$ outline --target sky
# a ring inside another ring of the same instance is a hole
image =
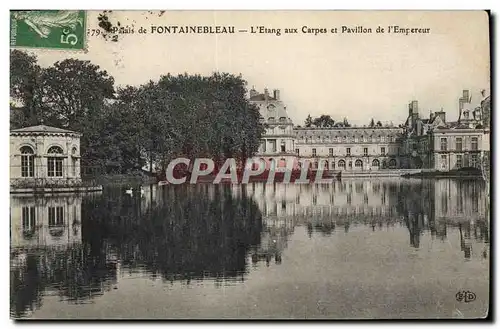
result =
[[[248,83],[249,90],[253,85],[258,91],[278,89],[292,119],[296,125],[301,125],[308,114],[313,117],[329,113],[336,121],[346,117],[355,125],[369,124],[371,118],[384,122],[403,123],[408,115],[408,102],[418,100],[421,115],[428,117],[430,111],[445,110],[449,121],[458,118],[458,101],[464,89],[470,89],[473,103],[480,102],[480,89],[489,90],[490,79],[489,26],[487,13],[482,11],[241,11],[168,11],[163,13],[139,11],[114,11],[108,15],[110,22],[125,27],[134,25],[134,34],[120,34],[116,43],[99,36],[88,36],[88,51],[84,53],[73,51],[47,50],[34,50],[41,65],[46,66],[70,57],[92,61],[113,76],[117,85],[138,85],[166,74],[193,73],[208,74],[218,71],[241,74]],[[170,25],[189,26],[234,26],[236,30],[245,29],[249,31],[232,34],[165,34],[151,33],[151,26],[166,26]],[[387,33],[388,25],[412,28],[428,28],[430,33],[410,35]],[[371,28],[372,34],[341,33],[341,26]],[[99,11],[88,13],[87,29],[97,29]],[[280,37],[273,33],[249,33],[259,26],[282,29]],[[328,33],[315,35],[301,32],[303,26],[327,29]],[[299,33],[283,34],[285,28],[297,28]],[[383,27],[386,33],[375,33],[378,26]],[[148,33],[138,34],[139,27],[144,27]],[[337,28],[339,33],[331,33],[331,28]]]

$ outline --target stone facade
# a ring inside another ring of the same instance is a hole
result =
[[[400,167],[400,141],[403,129],[392,127],[346,127],[324,128],[301,128],[295,127],[287,112],[286,107],[280,98],[280,90],[274,90],[271,96],[266,88],[262,95],[253,88],[250,92],[250,102],[258,107],[264,122],[267,126],[265,133],[262,138],[261,145],[254,159],[265,163],[267,169],[274,167],[277,171],[284,170],[286,163],[293,162],[293,168],[298,170],[301,166],[300,161],[309,162],[308,167],[313,170],[318,169],[321,160],[324,170],[334,170],[338,171],[351,170],[367,171]]]
[[[250,102],[258,107],[263,120],[266,125],[265,133],[262,137],[261,143],[256,158],[264,162],[268,169],[272,167],[277,168],[284,168],[284,163],[290,161],[295,162],[296,159],[294,151],[295,147],[295,139],[292,119],[289,118],[286,107],[280,98],[280,94],[279,90],[274,90],[271,96],[266,88],[262,95],[252,89],[250,92]]]
[[[412,101],[409,106],[408,120],[405,122],[402,143],[402,150],[403,168],[422,168],[443,171],[455,170],[466,167],[481,168],[484,157],[488,155],[490,150],[489,139],[489,130],[485,121],[484,110],[472,104],[468,89],[464,90],[462,96],[459,100],[459,119],[455,122],[447,122],[445,111],[430,112],[429,118],[423,118],[419,113],[417,101]],[[485,103],[484,99],[481,104]]]
[[[432,131],[429,137],[430,143],[429,153],[431,161],[430,168],[442,171],[446,171],[466,167],[480,168],[481,162],[481,152],[483,147],[483,142],[484,134],[482,129],[454,128],[439,128]]]
[[[80,134],[75,132],[58,128],[42,125],[12,130],[10,133],[10,174],[11,186],[29,186],[46,185],[64,186],[73,185],[81,183],[80,166]]]
[[[399,153],[400,151],[399,142],[402,130],[398,128],[376,127],[348,127],[346,128],[296,128],[294,132],[295,134],[296,156],[310,162],[312,169],[317,169],[319,165],[319,161],[321,158],[325,170],[375,170],[391,168],[399,168]]]

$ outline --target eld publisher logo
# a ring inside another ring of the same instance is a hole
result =
[[[476,300],[476,294],[470,291],[459,291],[456,295],[456,300],[460,302],[464,302],[467,303],[472,302]]]

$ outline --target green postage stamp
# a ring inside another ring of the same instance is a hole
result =
[[[10,32],[10,47],[17,47],[41,48],[62,49],[68,49],[83,50],[85,46],[85,37],[86,11],[56,10],[40,10],[18,11],[12,10],[10,14],[11,21]]]

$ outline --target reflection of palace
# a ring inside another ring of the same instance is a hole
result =
[[[477,220],[485,217],[486,213],[486,190],[480,184],[469,181],[437,180],[434,185],[435,214],[436,218],[444,218],[469,219]]]
[[[19,195],[11,197],[11,204],[10,208],[11,220],[11,247],[33,248],[46,247],[66,246],[75,243],[81,243],[81,212],[82,196],[74,194],[51,196],[41,198],[30,195]]]
[[[249,194],[253,196],[263,213],[280,217],[293,217],[295,221],[305,221],[313,219],[326,218],[345,219],[353,217],[370,219],[376,216],[390,216],[396,214],[396,202],[395,195],[390,193],[391,188],[395,190],[396,185],[387,185],[387,182],[354,180],[350,181],[334,182],[330,184],[318,184],[314,185],[288,184],[261,185],[253,184],[248,186]]]
[[[255,200],[263,215],[263,221],[266,225],[262,235],[263,242],[259,250],[259,258],[264,258],[268,261],[277,254],[281,262],[281,253],[287,246],[286,242],[295,225],[307,225],[310,236],[314,230],[329,235],[340,225],[347,233],[351,224],[369,225],[373,228],[398,224],[403,225],[408,229],[410,236],[410,245],[416,248],[420,247],[420,237],[426,230],[430,231],[431,237],[447,238],[447,226],[459,227],[465,232],[461,242],[467,251],[467,240],[471,233],[479,240],[487,243],[488,235],[484,186],[478,181],[452,180],[439,180],[429,181],[396,179],[380,181],[349,180],[337,181],[332,184],[250,184],[246,186],[247,194]]]

